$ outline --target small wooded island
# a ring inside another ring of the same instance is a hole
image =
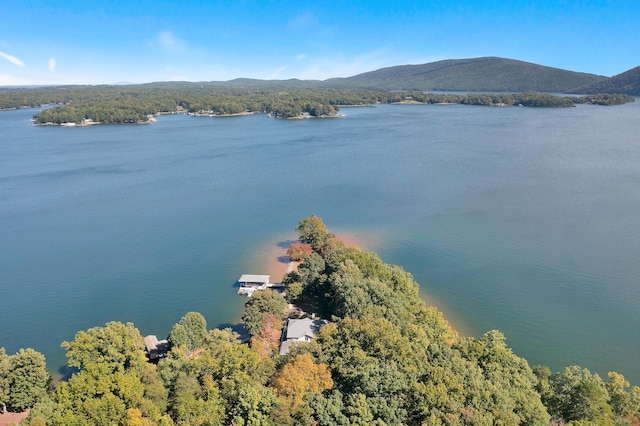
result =
[[[68,379],[52,385],[43,356],[30,348],[9,356],[0,347],[0,402],[12,411],[31,410],[23,425],[455,425],[632,425],[640,423],[640,387],[631,387],[622,375],[612,372],[604,379],[577,365],[552,373],[547,367],[530,367],[527,361],[513,353],[501,332],[492,329],[478,339],[459,336],[435,307],[429,307],[419,296],[417,282],[399,266],[385,264],[376,254],[343,244],[316,215],[302,219],[296,228],[300,242],[294,252],[301,262],[297,269],[285,275],[286,297],[270,289],[256,291],[246,304],[242,320],[251,338],[244,343],[232,330],[208,330],[203,315],[189,311],[169,332],[166,354],[145,353],[145,340],[132,323],[112,322],[77,333],[73,341],[61,343],[67,350],[68,366],[76,370]],[[289,317],[303,319],[307,316],[288,302],[318,315],[299,323],[306,328],[318,325],[299,342],[290,342],[282,353],[282,342],[295,333],[283,332]]]

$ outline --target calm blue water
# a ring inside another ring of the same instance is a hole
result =
[[[386,262],[400,264],[414,275],[428,301],[436,303],[463,333],[478,336],[494,327],[503,331],[514,351],[533,364],[547,364],[554,370],[576,363],[603,374],[613,369],[640,385],[638,354],[640,343],[640,263],[637,258],[640,247],[640,102],[618,107],[579,106],[571,109],[493,108],[462,106],[382,106],[375,108],[344,108],[342,119],[291,121],[269,119],[262,115],[232,118],[194,118],[181,115],[162,116],[152,125],[75,128],[35,127],[29,120],[34,110],[0,112],[0,344],[11,354],[21,347],[32,347],[44,353],[52,370],[65,363],[61,342],[73,338],[75,332],[113,320],[134,322],[143,334],[165,335],[185,312],[202,311],[211,327],[238,322],[245,299],[236,296],[233,284],[241,273],[261,273],[260,254],[292,234],[300,218],[316,212],[331,229],[370,236],[381,243],[374,248]]]

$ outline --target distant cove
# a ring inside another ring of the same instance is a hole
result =
[[[235,295],[234,281],[243,273],[263,273],[265,249],[293,235],[292,223],[315,212],[336,230],[376,239],[375,249],[384,261],[400,265],[413,275],[425,294],[463,331],[478,336],[489,329],[501,329],[513,350],[533,364],[547,364],[554,370],[576,363],[595,372],[619,371],[634,384],[640,384],[637,360],[640,332],[637,250],[640,245],[640,148],[635,140],[640,131],[638,102],[612,108],[582,105],[564,109],[479,108],[463,105],[382,105],[375,108],[344,108],[342,120],[268,120],[263,114],[209,121],[180,115],[160,116],[151,126],[96,126],[69,131],[32,125],[30,118],[39,110],[0,111],[0,127],[4,141],[0,146],[0,261],[2,301],[0,343],[10,353],[29,346],[46,354],[48,366],[64,365],[63,340],[71,340],[75,332],[111,321],[133,322],[143,334],[165,336],[186,311],[202,312],[210,326],[237,324],[245,299]]]

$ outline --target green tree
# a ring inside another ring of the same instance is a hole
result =
[[[588,369],[575,366],[569,366],[555,374],[551,379],[554,395],[549,404],[550,414],[559,416],[566,421],[586,421],[601,425],[613,425],[613,412],[608,402],[609,396],[605,384],[597,374],[592,374]]]
[[[400,328],[393,325],[386,319],[372,316],[367,316],[361,319],[346,318],[336,324],[330,324],[323,327],[315,340],[320,346],[318,353],[320,362],[324,362],[330,367],[335,386],[345,397],[360,394],[364,398],[358,399],[358,403],[366,402],[370,413],[383,421],[392,424],[402,423],[406,417],[405,401],[410,384],[416,380],[419,369],[426,364],[425,348],[418,342],[413,342],[401,333]]]
[[[273,362],[269,357],[264,359],[254,350],[239,341],[239,336],[229,329],[223,330],[214,329],[208,333],[203,347],[195,354],[189,357],[184,346],[174,347],[158,365],[158,370],[165,383],[165,387],[169,390],[168,403],[169,411],[174,422],[180,424],[269,424],[277,402],[275,394],[265,386],[274,371]]]
[[[367,402],[367,397],[360,393],[352,393],[347,395],[347,401],[345,405],[345,413],[349,419],[349,423],[353,426],[367,426],[379,423],[373,423],[374,417]]]
[[[258,386],[247,383],[238,385],[237,391],[231,400],[227,413],[228,424],[235,426],[245,425],[258,426],[275,426],[276,424],[274,420],[275,412],[278,407],[278,401],[274,392],[269,388],[262,386]]]
[[[113,372],[121,372],[133,368],[138,368],[146,363],[146,358],[143,350],[144,342],[139,330],[131,323],[124,324],[120,322],[108,322],[105,327],[95,327],[88,330],[78,332],[72,342],[63,342],[62,347],[66,349],[67,362],[68,366],[82,369],[100,364]]]
[[[326,264],[322,257],[318,254],[314,252],[306,256],[304,260],[297,269],[297,273],[306,287],[309,286],[310,288],[314,287],[322,281],[322,276],[325,270]]]
[[[58,403],[58,408],[52,424],[58,425],[75,424],[86,424],[107,425],[119,423],[126,415],[127,410],[131,408],[143,409],[153,405],[146,403],[144,396],[144,386],[135,371],[113,372],[108,366],[92,365],[76,373],[66,382],[60,382],[54,394],[54,401]],[[151,410],[151,414],[158,416],[160,412]],[[144,409],[144,413],[149,414],[148,410]]]
[[[508,419],[513,413],[519,424],[546,425],[549,421],[549,415],[541,402],[540,395],[536,392],[535,387],[537,380],[526,360],[517,356],[507,347],[505,336],[497,330],[493,330],[484,334],[480,340],[464,339],[459,346],[464,356],[478,365],[481,369],[484,377],[496,390],[492,396],[496,406],[494,413],[497,418]]]
[[[175,384],[172,400],[172,413],[177,425],[200,425],[215,426],[223,424],[224,416],[224,411],[223,402],[219,395],[219,391],[217,386],[209,375],[202,378],[202,383],[195,377],[182,372],[178,377]]]
[[[618,416],[629,417],[633,417],[638,414],[637,409],[639,408],[633,406],[631,395],[628,390],[630,385],[623,375],[615,372],[609,372],[607,375],[608,380],[606,383],[606,388],[609,394],[610,400],[610,404],[614,413]]]
[[[282,318],[287,307],[287,301],[278,292],[268,289],[266,290],[256,291],[245,305],[245,309],[242,317],[242,321],[250,335],[253,336],[260,334],[264,323],[265,315],[269,314],[276,318]]]
[[[343,398],[343,394],[337,390],[323,393],[311,393],[307,399],[309,407],[312,413],[311,415],[314,422],[321,426],[345,425],[349,424],[348,418],[346,416],[343,412],[344,408]]]
[[[9,374],[11,369],[10,364],[10,357],[7,355],[4,347],[0,347],[0,404],[6,404],[8,401],[10,389],[10,383]]]
[[[52,421],[58,409],[58,404],[53,401],[49,396],[42,399],[31,409],[27,418],[21,422],[21,425],[28,426],[45,426],[52,423]]]
[[[334,237],[334,235],[328,231],[322,220],[314,214],[301,220],[295,229],[298,234],[300,241],[310,245],[316,252],[320,250],[322,246],[326,243],[328,239]]]
[[[297,281],[293,281],[286,284],[286,299],[291,303],[295,303],[302,294],[304,290],[304,286],[301,282]]]
[[[149,363],[144,368],[141,373],[140,380],[144,386],[144,397],[148,402],[154,406],[158,413],[165,413],[167,406],[168,394],[168,390],[164,387],[164,383],[156,365]],[[151,411],[151,407],[145,407],[146,411]]]
[[[62,343],[67,350],[68,365],[79,369],[68,381],[59,383],[52,397],[57,406],[50,422],[54,425],[110,425],[134,421],[132,417],[138,409],[146,422],[157,422],[162,419],[163,402],[162,392],[151,385],[159,380],[154,367],[147,362],[143,349],[143,340],[138,330],[131,324],[124,324],[117,322],[110,322],[104,327],[96,327],[77,333],[74,341]],[[145,385],[149,385],[148,393]]]
[[[547,408],[554,396],[554,392],[553,388],[551,384],[551,380],[552,374],[548,366],[535,366],[532,370],[536,378],[536,383],[535,388],[537,393],[540,395],[542,402]]]
[[[172,345],[177,346],[185,346],[190,353],[203,346],[207,335],[207,326],[205,318],[199,312],[187,312],[172,329],[169,335],[169,339]]]
[[[10,357],[10,370],[8,375],[9,383],[9,396],[8,400],[10,408],[15,411],[22,411],[33,406],[40,400],[46,396],[51,381],[51,377],[47,368],[45,358],[42,354],[30,348],[26,349],[21,349],[14,355]]]

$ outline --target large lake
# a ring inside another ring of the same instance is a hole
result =
[[[210,327],[238,323],[245,299],[235,295],[234,281],[243,273],[263,273],[266,253],[290,237],[299,219],[316,212],[333,231],[356,234],[387,262],[402,265],[420,283],[425,300],[438,306],[463,334],[477,336],[492,328],[505,332],[508,344],[532,365],[545,364],[556,370],[575,363],[602,374],[614,369],[640,385],[640,102],[616,107],[581,106],[565,109],[406,105],[343,109],[341,119],[286,121],[260,115],[228,118],[195,118],[182,115],[161,116],[153,125],[107,125],[82,128],[36,127],[29,121],[34,110],[0,111],[0,344],[11,353],[28,346],[43,352],[54,371],[66,362],[60,344],[79,331],[111,321],[133,322],[143,333],[164,337],[186,311],[203,312]]]

